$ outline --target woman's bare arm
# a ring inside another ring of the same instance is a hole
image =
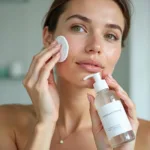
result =
[[[50,148],[51,141],[54,131],[55,127],[55,123],[49,120],[49,121],[43,123],[37,124],[36,117],[35,119],[34,113],[32,108],[28,106],[16,105],[2,105],[4,106],[0,106],[0,150],[18,150],[19,148],[22,150],[49,150]],[[25,145],[21,142],[20,144],[21,138],[22,140],[24,136],[27,141],[26,143],[25,141]],[[17,135],[17,133],[21,133],[23,136]],[[26,131],[27,127],[29,129]],[[24,134],[27,133],[25,137]],[[19,145],[22,143],[24,145]],[[28,134],[28,138],[27,136]]]
[[[49,122],[45,123],[40,123],[36,125],[33,133],[31,137],[30,136],[27,144],[25,148],[25,150],[49,150],[50,148],[50,146],[53,135],[55,127],[55,125],[53,122],[52,124],[50,120]]]
[[[13,140],[7,131],[7,129],[3,128],[0,126],[0,150],[17,150],[17,148]]]
[[[12,127],[13,125],[10,123],[13,121],[9,120],[12,118],[11,117],[9,113],[5,107],[1,106],[0,107],[0,150],[17,150],[17,147],[15,143],[15,136],[13,132]],[[8,119],[9,117],[10,119]]]

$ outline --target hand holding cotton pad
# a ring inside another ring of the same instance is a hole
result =
[[[62,47],[60,51],[60,58],[58,62],[64,62],[68,56],[69,46],[68,42],[64,36],[58,36],[56,39],[57,42],[62,45]]]

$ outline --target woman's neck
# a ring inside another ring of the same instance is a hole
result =
[[[60,105],[59,116],[57,124],[59,127],[63,128],[63,129],[66,134],[70,134],[74,132],[78,131],[82,129],[90,128],[92,124],[91,125],[91,120],[89,110],[89,103],[87,97],[87,93],[93,94],[94,96],[95,92],[93,90],[89,89],[81,88],[65,82],[64,80],[62,81],[59,80],[58,85],[58,90],[60,98]]]

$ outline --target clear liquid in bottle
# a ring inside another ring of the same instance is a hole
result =
[[[125,143],[130,142],[135,139],[135,136],[128,118],[123,106],[120,100],[115,96],[114,92],[110,91],[108,86],[105,80],[101,79],[100,73],[96,73],[87,76],[82,80],[88,80],[86,79],[92,78],[96,81],[95,82],[93,85],[95,90],[97,94],[95,100],[95,106],[100,117],[105,131],[109,141],[110,141],[111,146],[114,148],[118,147],[124,144]]]
[[[135,139],[135,135],[133,131],[131,130],[127,132],[114,137],[110,140],[111,146],[114,148],[116,148],[128,142],[130,142]]]
[[[108,104],[114,107],[116,106],[113,106],[113,102],[120,102],[119,100],[115,100],[117,99],[113,93],[109,89],[105,89],[99,92],[98,91],[95,101],[95,105],[97,109],[100,117],[104,126],[104,128],[105,130],[111,145],[114,148],[116,148],[124,144],[125,143],[129,142],[135,139],[135,136],[133,130],[131,129],[125,132],[121,129],[119,129],[119,124],[118,127],[115,127],[115,120],[117,125],[118,118],[114,118],[119,116],[119,120],[122,119],[124,121],[123,124],[126,123],[127,120],[125,120],[121,117],[126,117],[125,115],[127,114],[123,113],[123,116],[122,116],[118,114],[119,112],[115,111],[117,110],[115,108],[114,111],[110,111],[108,114],[108,112],[104,115],[100,114],[101,112],[102,114],[101,110],[103,107],[105,111],[107,111],[105,107],[107,107]],[[103,117],[111,115],[111,113],[116,113],[116,115],[117,116],[112,116],[109,118],[102,119]],[[106,125],[106,122],[108,122],[108,124],[113,121],[113,120],[107,120],[110,119],[114,119],[114,121],[110,126]],[[117,130],[115,131],[110,132],[112,133],[107,133],[110,128],[111,126],[111,130]],[[127,126],[128,130],[130,128],[128,124],[127,123],[128,128]],[[122,130],[123,131],[116,131],[118,130]],[[120,127],[121,128],[121,124]],[[119,133],[121,134],[118,134]],[[118,135],[115,135],[116,134]]]

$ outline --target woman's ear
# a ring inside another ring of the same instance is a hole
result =
[[[43,44],[46,49],[50,44],[51,44],[53,39],[52,38],[52,34],[49,32],[48,27],[45,27],[43,30]]]

